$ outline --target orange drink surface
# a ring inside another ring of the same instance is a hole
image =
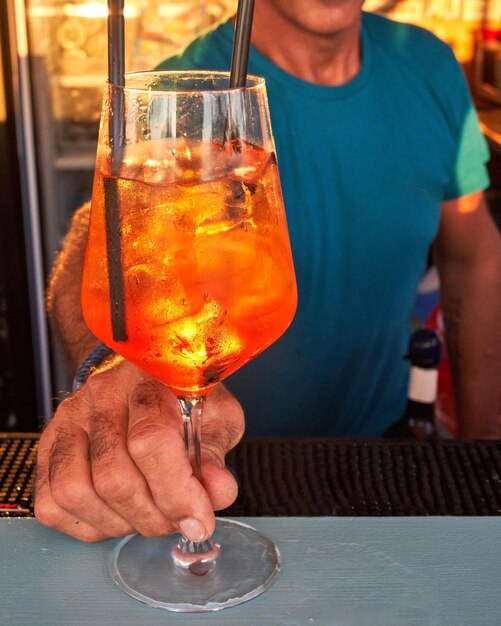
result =
[[[98,161],[93,192],[91,218],[84,270],[82,305],[86,323],[94,334],[121,355],[172,388],[177,395],[201,395],[273,343],[288,327],[294,315],[297,301],[296,285],[276,161],[273,154],[246,142],[230,141],[223,146],[212,143],[193,144],[180,140],[170,146],[161,140],[136,145],[126,153],[118,181],[119,202],[122,230],[121,238],[127,341],[115,342],[112,337],[106,247],[104,192],[107,164]]]

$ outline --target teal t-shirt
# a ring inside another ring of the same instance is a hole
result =
[[[279,69],[256,49],[250,49],[249,72],[266,78],[272,124],[298,284],[298,311],[290,328],[276,343],[225,381],[239,399],[245,411],[247,433],[255,434],[377,436],[401,415],[406,401],[408,363],[404,360],[409,334],[409,319],[430,244],[437,233],[441,202],[483,189],[489,184],[485,166],[488,153],[461,69],[449,48],[434,35],[418,27],[397,23],[375,14],[362,14],[362,65],[357,77],[340,87],[319,86],[299,79]],[[165,69],[229,69],[234,29],[229,21],[190,45],[183,54],[160,65]]]

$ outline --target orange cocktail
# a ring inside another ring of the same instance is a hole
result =
[[[294,317],[297,299],[295,278],[276,161],[264,79],[249,75],[244,87],[230,87],[229,73],[212,71],[157,71],[126,74],[124,85],[107,84],[104,95],[82,290],[82,309],[90,331],[118,353],[172,389],[179,404],[179,429],[194,479],[202,483],[202,421],[206,397],[211,388],[274,342],[286,329]],[[153,538],[130,534],[116,548],[109,568],[116,583],[130,595],[152,606],[183,612],[217,610],[244,602],[262,593],[273,582],[280,568],[280,555],[274,543],[248,525],[230,520],[216,520],[214,539],[197,542],[169,535]],[[166,421],[176,417],[168,411],[161,413]]]
[[[296,308],[296,286],[275,156],[271,152],[239,140],[206,145],[177,140],[167,150],[164,142],[156,146],[153,141],[129,151],[118,181],[119,202],[122,224],[122,244],[127,340],[118,344],[112,338],[107,266],[105,255],[105,216],[103,179],[106,175],[106,163],[98,164],[93,196],[92,216],[84,272],[83,307],[86,322],[95,335],[136,365],[171,387],[177,395],[204,394],[216,383],[233,372],[274,342],[290,324]],[[159,163],[159,156],[169,152],[175,154],[175,162]]]

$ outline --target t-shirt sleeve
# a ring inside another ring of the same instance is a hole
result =
[[[486,164],[489,159],[489,151],[486,140],[480,130],[476,112],[472,106],[465,116],[463,126],[458,134],[458,138],[453,175],[445,191],[444,200],[451,200],[487,188],[490,182]]]
[[[444,191],[444,200],[450,200],[482,190],[488,187],[490,182],[486,165],[490,155],[486,140],[480,129],[476,111],[461,67],[451,53],[452,60],[449,69],[450,88],[448,92],[448,108],[451,114],[451,120],[453,128],[455,148],[452,163],[452,170],[450,179]]]

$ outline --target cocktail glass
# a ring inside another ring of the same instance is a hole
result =
[[[291,324],[297,304],[296,284],[271,128],[264,80],[250,75],[244,88],[230,88],[227,72],[153,72],[127,74],[124,87],[108,84],[105,89],[82,290],[82,306],[86,322],[92,332],[116,352],[169,387],[177,396],[184,427],[185,446],[196,478],[200,479],[200,445],[203,404],[213,387],[273,343]],[[176,611],[212,611],[238,604],[258,595],[270,585],[280,569],[280,556],[274,543],[245,524],[219,518],[212,540],[196,544],[176,535],[149,539],[136,534],[123,539],[114,553],[111,568],[116,582],[130,595],[150,605]],[[119,248],[113,257],[106,235],[111,206],[118,221]],[[126,333],[118,338],[112,323],[111,309],[121,305]],[[117,274],[122,302],[115,302]]]

